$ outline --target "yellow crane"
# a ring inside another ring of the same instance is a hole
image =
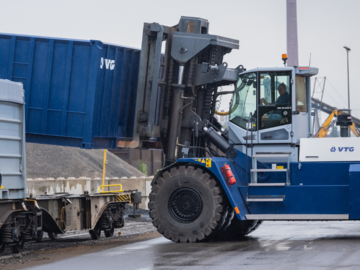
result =
[[[333,120],[334,117],[336,117],[342,113],[342,112],[335,109],[331,113],[325,121],[315,136],[317,138],[324,138],[328,132],[330,128],[331,127],[333,126],[335,122]],[[360,135],[357,129],[356,128],[354,122],[350,127],[350,128],[352,132],[356,137],[360,137]]]

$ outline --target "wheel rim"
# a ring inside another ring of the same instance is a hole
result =
[[[200,196],[198,192],[193,189],[189,188],[181,188],[173,192],[169,200],[169,209],[172,216],[176,219],[181,222],[188,223],[193,221],[198,218],[201,213],[202,209],[202,201]]]

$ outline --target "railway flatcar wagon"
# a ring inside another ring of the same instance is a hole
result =
[[[43,236],[43,232],[47,232],[50,237],[54,239],[67,230],[73,230],[88,229],[92,239],[98,239],[103,230],[106,237],[112,237],[115,228],[120,228],[124,226],[123,212],[126,204],[130,202],[135,203],[138,194],[134,191],[122,191],[121,185],[115,187],[119,192],[107,191],[110,187],[100,185],[98,194],[90,194],[86,192],[80,195],[73,195],[65,193],[50,195],[43,195],[36,198],[26,195],[26,166],[25,133],[25,109],[24,92],[22,83],[5,80],[0,80],[0,255],[8,245],[14,253],[20,252],[26,241],[34,240],[41,241]]]

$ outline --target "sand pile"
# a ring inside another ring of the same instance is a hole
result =
[[[103,149],[89,150],[77,148],[41,144],[27,143],[26,145],[27,163],[27,178],[42,178],[75,177],[87,177],[89,178],[102,177],[103,165]],[[144,174],[124,161],[108,151],[107,154],[106,177],[118,177],[145,176]]]

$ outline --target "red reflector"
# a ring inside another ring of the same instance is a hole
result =
[[[222,172],[226,180],[229,185],[232,185],[236,183],[236,180],[233,174],[229,165],[224,165],[222,168]]]
[[[309,69],[309,67],[299,67],[299,69]]]

